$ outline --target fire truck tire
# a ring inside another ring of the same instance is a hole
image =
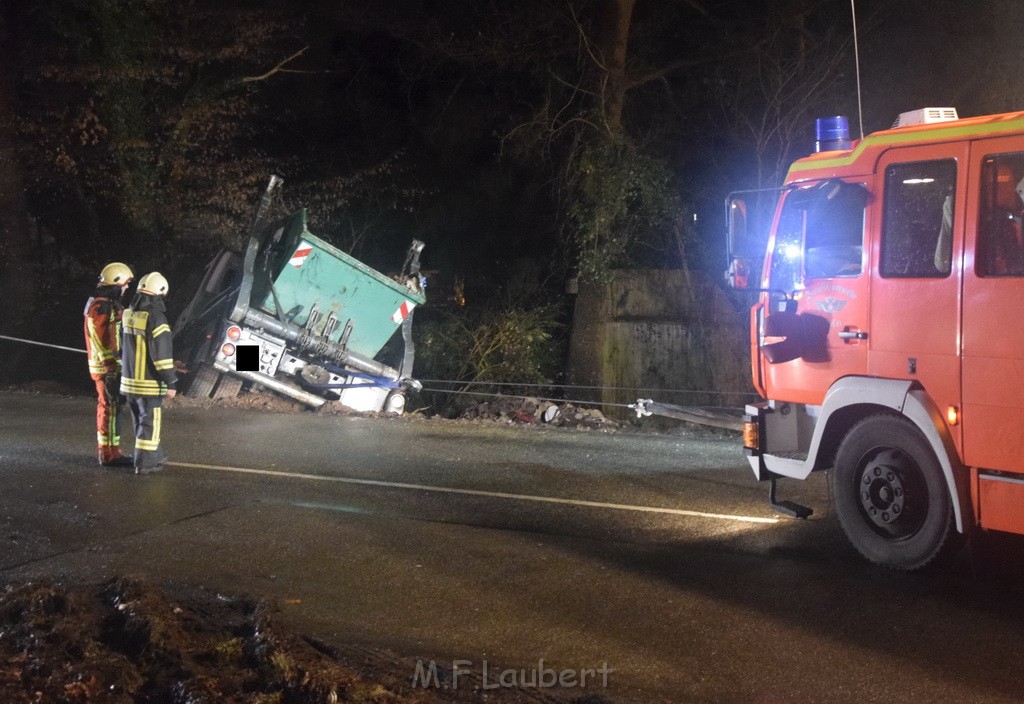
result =
[[[200,365],[195,371],[185,392],[185,396],[195,398],[209,398],[215,387],[221,374],[212,367],[205,365]]]
[[[892,415],[880,414],[865,418],[856,424],[841,442],[829,480],[838,519],[849,540],[860,553],[871,562],[898,570],[917,570],[929,565],[953,545],[954,511],[939,462],[922,433],[908,420]]]

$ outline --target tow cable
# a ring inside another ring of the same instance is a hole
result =
[[[0,339],[2,339],[19,342],[27,344],[73,352],[84,354],[87,354],[86,350],[77,348],[73,348],[49,343],[46,343],[9,336],[4,335],[0,335]]]

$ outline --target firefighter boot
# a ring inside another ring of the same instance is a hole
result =
[[[134,464],[132,458],[122,455],[118,447],[104,446],[98,447],[98,458],[100,466],[109,467],[130,467]]]
[[[166,453],[161,449],[154,451],[141,450],[137,449],[135,454],[134,463],[134,470],[136,475],[155,472],[163,469],[164,462],[166,461]]]

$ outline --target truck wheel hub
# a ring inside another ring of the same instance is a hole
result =
[[[873,524],[882,528],[891,528],[893,523],[899,519],[904,510],[906,495],[905,487],[892,453],[882,453],[865,465],[860,477],[860,500],[864,511]]]

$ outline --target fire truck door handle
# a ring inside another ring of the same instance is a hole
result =
[[[845,340],[864,340],[868,339],[868,332],[845,329],[838,332],[838,338]]]

